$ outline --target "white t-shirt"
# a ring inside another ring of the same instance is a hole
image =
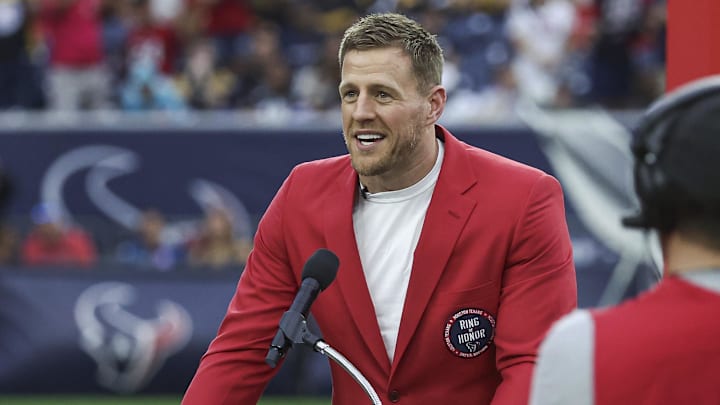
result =
[[[393,360],[401,316],[413,263],[414,251],[420,236],[424,220],[440,170],[444,154],[443,144],[438,140],[439,151],[435,164],[429,173],[417,183],[405,189],[371,194],[366,193],[358,199],[353,211],[353,223],[359,254],[380,330],[390,361]]]

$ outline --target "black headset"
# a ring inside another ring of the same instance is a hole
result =
[[[683,185],[671,180],[663,163],[663,153],[673,140],[673,134],[680,132],[676,130],[678,121],[702,101],[716,97],[720,98],[720,74],[693,81],[665,95],[651,106],[641,119],[635,130],[635,136],[632,146],[635,162],[634,174],[636,191],[640,202],[640,212],[633,216],[622,219],[623,224],[630,227],[643,228],[653,228],[662,230],[671,228],[674,224],[676,210],[679,205],[687,201],[688,197],[683,191]]]

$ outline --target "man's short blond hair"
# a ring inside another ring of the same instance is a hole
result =
[[[418,90],[422,93],[428,92],[433,86],[441,84],[443,64],[443,52],[437,41],[436,37],[425,29],[417,22],[403,15],[395,13],[384,13],[380,14],[370,14],[360,19],[346,30],[341,42],[339,52],[339,65],[342,70],[344,58],[348,51],[355,50],[366,50],[396,47],[401,49],[410,57],[412,65],[418,84]]]

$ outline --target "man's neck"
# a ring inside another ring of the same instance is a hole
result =
[[[677,233],[673,233],[665,238],[664,243],[664,254],[665,266],[668,274],[679,274],[706,269],[720,269],[720,251],[711,248],[691,240]]]

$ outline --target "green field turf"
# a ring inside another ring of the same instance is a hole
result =
[[[181,397],[173,396],[130,396],[126,397],[110,396],[46,396],[24,395],[22,396],[0,396],[0,404],[5,405],[179,405]],[[261,400],[257,405],[330,405],[330,398],[296,398],[270,397]]]

